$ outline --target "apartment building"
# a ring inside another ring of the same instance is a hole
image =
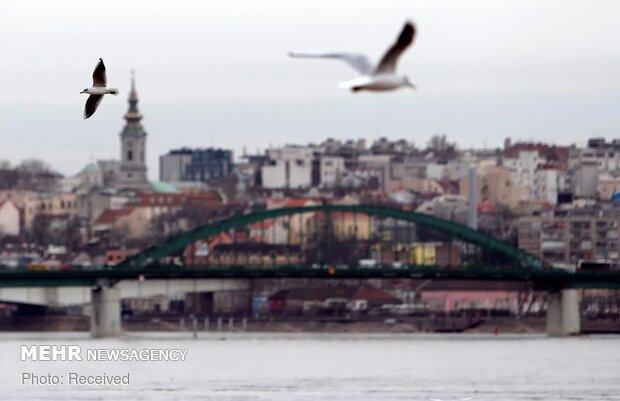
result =
[[[604,259],[620,262],[620,210],[594,208],[592,209],[557,210],[536,216],[529,216],[520,218],[517,223],[518,241],[519,247],[555,265],[575,266],[581,259]]]

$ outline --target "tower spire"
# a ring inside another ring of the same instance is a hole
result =
[[[142,115],[140,114],[137,106],[138,102],[138,97],[137,92],[135,88],[135,71],[131,69],[131,89],[128,98],[129,108],[127,112],[124,117],[127,122],[127,126],[135,127],[136,128],[141,127],[140,119],[142,119]]]
[[[121,161],[117,180],[115,184],[116,188],[144,191],[149,191],[151,187],[148,183],[147,178],[146,155],[146,143],[147,135],[141,123],[142,116],[138,109],[138,97],[135,85],[135,73],[132,69],[131,74],[131,88],[128,97],[129,106],[127,111],[124,116],[126,123],[120,134],[121,146]]]
[[[131,89],[129,95],[129,100],[137,100],[137,93],[135,89],[135,70],[132,69],[131,72]]]

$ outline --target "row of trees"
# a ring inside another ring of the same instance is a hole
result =
[[[38,192],[49,192],[53,190],[57,182],[63,176],[52,169],[48,163],[38,159],[29,159],[24,161],[13,167],[10,162],[6,160],[0,160],[0,189],[17,189],[30,190]]]

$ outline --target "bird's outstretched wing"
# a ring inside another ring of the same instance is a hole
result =
[[[107,82],[106,73],[106,69],[103,60],[100,58],[98,63],[93,73],[93,87],[105,87]]]
[[[339,52],[289,52],[289,57],[300,58],[324,58],[339,59],[347,63],[362,75],[368,75],[372,72],[374,67],[365,55],[359,53]]]
[[[103,95],[90,95],[87,100],[86,103],[84,111],[84,119],[86,119],[93,115],[97,109],[103,97]]]
[[[413,42],[415,35],[415,27],[411,22],[407,22],[404,27],[397,40],[385,54],[379,63],[374,73],[376,74],[385,73],[391,73],[395,72],[398,59],[404,50]]]

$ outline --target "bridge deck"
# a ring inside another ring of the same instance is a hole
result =
[[[65,271],[45,271],[7,270],[0,272],[0,287],[50,287],[110,285],[122,280],[151,279],[259,279],[282,278],[345,279],[422,279],[445,280],[470,280],[504,282],[530,282],[538,289],[569,288],[597,288],[620,289],[620,272],[580,272],[574,273],[555,269],[529,270],[518,268],[501,268],[473,267],[450,269],[433,266],[413,266],[406,268],[383,267],[379,268],[316,268],[301,266],[264,267],[260,268],[240,266],[218,267],[209,266],[188,268],[175,266],[157,265],[144,268],[125,268],[103,267],[89,269]]]

